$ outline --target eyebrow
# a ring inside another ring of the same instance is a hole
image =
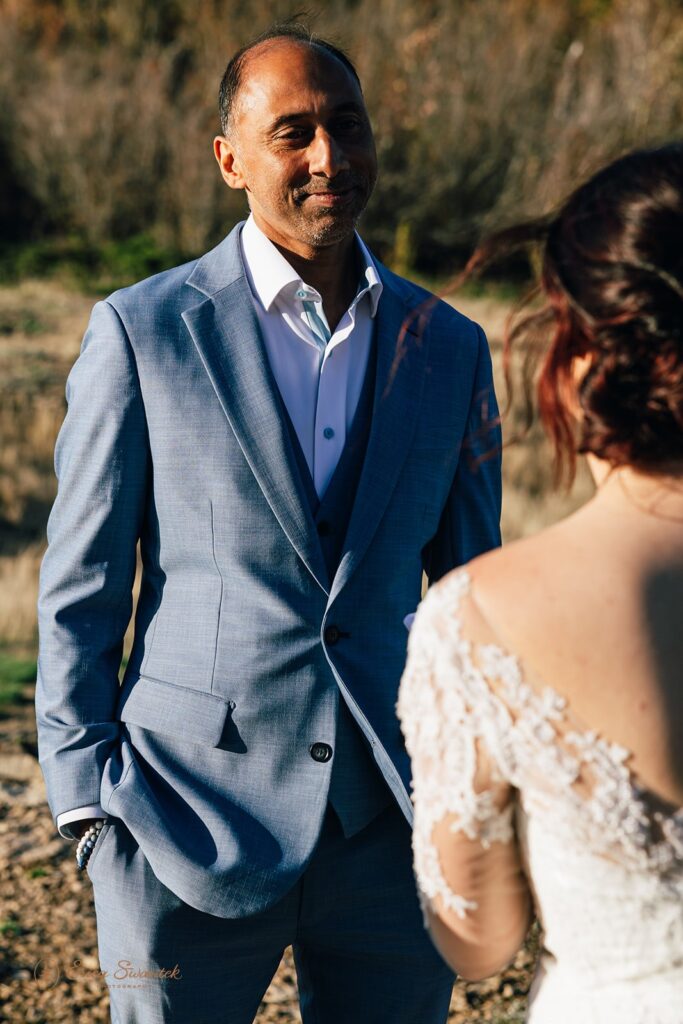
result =
[[[279,116],[269,125],[268,132],[271,133],[286,125],[306,118],[310,116],[310,111],[300,111],[296,112],[290,112]],[[365,108],[360,104],[354,101],[349,101],[336,106],[332,112],[334,116],[346,112],[353,112],[366,116]]]

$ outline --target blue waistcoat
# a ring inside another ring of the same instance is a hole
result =
[[[282,412],[289,429],[290,441],[301,479],[301,486],[309,502],[330,580],[334,579],[344,548],[344,542],[354,505],[371,426],[376,374],[376,349],[374,339],[362,390],[341,457],[322,498],[318,497],[311,474],[296,433],[283,401]],[[345,835],[349,837],[362,829],[391,802],[392,796],[362,734],[345,701],[340,694],[333,765],[329,794],[329,801],[340,820]],[[333,693],[339,689],[330,669],[326,673]]]

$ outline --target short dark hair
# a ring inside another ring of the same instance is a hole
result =
[[[228,63],[221,81],[219,93],[219,113],[222,132],[227,136],[236,98],[240,88],[245,60],[250,51],[265,41],[280,39],[289,39],[325,51],[337,59],[351,72],[362,91],[360,80],[356,69],[347,54],[341,49],[327,40],[313,34],[309,28],[301,22],[294,20],[274,24],[235,53]]]

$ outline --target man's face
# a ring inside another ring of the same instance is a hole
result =
[[[215,150],[224,178],[232,188],[245,188],[256,223],[273,241],[301,254],[334,244],[351,235],[374,187],[377,171],[375,144],[362,95],[354,76],[338,59],[315,47],[287,40],[277,40],[262,44],[247,59],[235,105],[229,139],[216,139]]]

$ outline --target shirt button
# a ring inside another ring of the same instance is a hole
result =
[[[323,437],[328,440],[331,440],[335,435],[335,430],[331,427],[326,427],[323,431]]]
[[[307,297],[307,293],[304,289],[300,289],[296,292],[296,296],[303,299]]]
[[[328,761],[331,759],[333,751],[331,745],[324,743],[314,743],[310,748],[311,757],[317,762],[323,763]]]
[[[324,639],[326,644],[331,645],[335,645],[339,641],[341,634],[339,628],[335,625],[329,625],[324,632]]]

